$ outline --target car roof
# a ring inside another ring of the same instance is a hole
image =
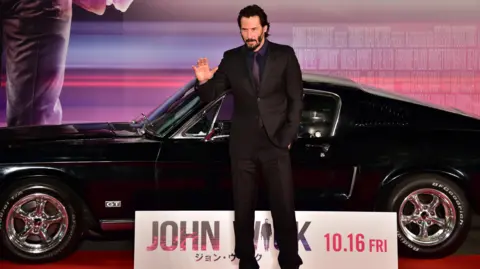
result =
[[[321,83],[330,84],[338,86],[343,86],[353,90],[358,90],[366,94],[370,94],[378,97],[382,97],[387,99],[399,101],[431,108],[442,111],[477,119],[480,119],[480,117],[471,113],[468,113],[457,108],[450,107],[446,107],[420,100],[401,94],[396,93],[396,92],[358,83],[350,79],[343,77],[329,75],[325,74],[311,73],[306,72],[302,74],[302,79],[307,83]]]
[[[361,85],[350,79],[343,77],[336,76],[324,74],[312,73],[305,72],[303,73],[302,74],[302,78],[305,82],[310,83],[321,83],[332,84],[340,86],[353,87],[359,89],[361,89]]]

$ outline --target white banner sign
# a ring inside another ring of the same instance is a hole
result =
[[[234,213],[227,211],[140,211],[136,213],[135,226],[135,248],[134,269],[141,269],[161,268],[170,269],[221,269],[238,268],[238,260],[234,255],[234,234],[233,229]],[[362,265],[369,269],[397,269],[398,265],[396,213],[378,212],[297,212],[299,253],[303,261],[302,269],[347,269],[358,268]],[[277,261],[278,250],[275,242],[271,214],[267,211],[258,211],[256,214],[254,242],[256,246],[256,258],[261,268],[276,269],[280,268]]]

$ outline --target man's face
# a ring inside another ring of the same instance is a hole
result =
[[[248,48],[254,51],[261,45],[267,30],[267,26],[263,27],[261,25],[259,16],[247,17],[249,18],[243,17],[241,19],[241,24],[240,28],[243,41],[244,41]]]

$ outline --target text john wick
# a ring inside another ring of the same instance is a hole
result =
[[[152,233],[151,237],[152,241],[151,245],[147,246],[147,251],[153,251],[159,247],[164,251],[173,251],[180,247],[180,251],[187,251],[187,239],[192,240],[192,250],[196,251],[200,250],[205,251],[207,250],[207,242],[210,241],[211,249],[215,251],[220,250],[220,221],[182,221],[178,222],[172,221],[164,221],[164,222],[152,221]],[[302,227],[298,232],[298,239],[302,244],[306,251],[311,251],[310,245],[305,235],[311,223],[308,221],[303,223]],[[257,221],[254,227],[255,233],[255,246],[256,246],[259,238],[260,221]],[[274,248],[278,250],[278,246],[275,239],[273,240]],[[187,234],[187,229],[192,231]]]

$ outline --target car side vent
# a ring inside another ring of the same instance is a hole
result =
[[[359,109],[357,114],[353,123],[354,127],[392,127],[407,126],[411,123],[409,119],[409,115],[408,111],[404,107],[400,107],[392,103],[386,102],[381,102],[364,101],[359,103]]]

